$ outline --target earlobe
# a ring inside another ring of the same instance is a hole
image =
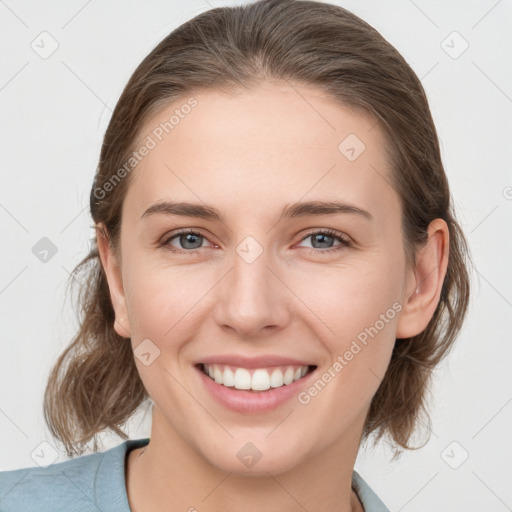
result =
[[[425,245],[416,254],[416,265],[414,269],[410,270],[407,282],[407,291],[403,299],[403,308],[397,323],[396,338],[409,338],[417,335],[424,331],[433,316],[439,302],[442,288],[447,269],[449,250],[449,231],[446,222],[441,219],[436,219],[428,226],[428,239]]]
[[[111,301],[115,312],[115,321],[113,326],[118,335],[125,338],[130,338],[131,336],[127,312],[126,303],[122,281],[122,277],[121,270],[116,260],[115,255],[110,244],[108,233],[104,225],[101,223],[96,226],[96,233],[98,249],[101,263],[107,278]]]
[[[117,319],[117,312],[116,314],[116,319],[114,323],[114,328],[117,334],[122,337],[125,338],[130,338],[131,335],[128,328],[127,327],[127,322],[125,318],[121,318]]]

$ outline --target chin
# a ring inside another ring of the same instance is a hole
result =
[[[282,443],[270,443],[267,441],[243,442],[231,440],[228,447],[222,448],[218,447],[210,454],[211,446],[207,453],[203,453],[203,457],[207,459],[212,465],[224,472],[233,474],[239,476],[251,476],[255,477],[262,476],[268,477],[268,473],[275,475],[292,470],[304,460],[305,454],[300,453],[294,445],[283,447]]]

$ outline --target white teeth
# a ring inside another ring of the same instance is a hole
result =
[[[242,368],[233,368],[226,365],[211,364],[211,365],[203,364],[203,371],[213,379],[216,383],[242,390],[266,391],[271,388],[277,388],[291,383],[300,379],[306,375],[308,371],[308,366],[291,366],[269,369],[264,368],[252,370],[252,374],[248,369]]]
[[[272,373],[270,379],[270,384],[272,388],[280,387],[283,386],[283,374],[281,370],[277,369],[275,369]]]
[[[222,384],[226,386],[233,387],[235,386],[235,380],[233,371],[228,367],[226,367],[224,371]]]
[[[251,376],[248,370],[241,368],[237,368],[234,375],[234,387],[237,389],[244,389],[246,390],[251,389]],[[218,365],[213,365],[216,367]],[[222,383],[224,382],[219,382]]]
[[[268,390],[270,387],[270,377],[268,371],[263,369],[257,369],[252,376],[251,387],[254,390]]]
[[[214,366],[214,379],[216,383],[222,384],[223,382],[223,374],[218,366]]]
[[[288,385],[292,383],[294,379],[294,370],[290,367],[288,367],[283,377],[284,384]]]

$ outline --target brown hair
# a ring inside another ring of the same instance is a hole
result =
[[[242,6],[215,8],[201,14],[177,28],[158,44],[135,70],[118,101],[105,134],[97,172],[90,196],[90,209],[95,224],[104,223],[113,251],[119,248],[122,203],[134,173],[120,173],[141,136],[141,129],[151,116],[169,102],[193,92],[213,88],[233,91],[265,81],[288,81],[321,89],[341,106],[372,115],[387,137],[392,171],[392,185],[401,198],[403,239],[408,265],[415,265],[415,251],[427,240],[427,226],[436,218],[444,219],[449,229],[449,261],[438,306],[426,329],[419,335],[396,342],[389,367],[372,401],[363,431],[363,441],[375,432],[374,443],[386,432],[399,447],[409,449],[408,442],[422,412],[428,417],[425,399],[432,370],[449,350],[462,326],[469,300],[469,251],[462,231],[457,223],[440,154],[439,142],[424,90],[417,76],[399,53],[372,27],[353,14],[338,6],[314,1],[264,0]],[[52,434],[64,443],[68,455],[83,453],[86,444],[93,438],[96,451],[96,434],[109,428],[126,440],[128,436],[120,429],[148,396],[135,365],[131,344],[115,332],[113,325],[115,318],[106,277],[94,237],[92,250],[74,269],[70,280],[85,276],[78,298],[81,316],[79,331],[57,361],[50,374],[44,397],[44,416]]]

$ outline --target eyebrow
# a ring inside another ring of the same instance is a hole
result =
[[[286,205],[281,214],[280,219],[287,218],[293,218],[337,214],[348,214],[359,215],[369,220],[374,219],[369,212],[351,204],[336,202],[310,201],[308,202],[297,202]],[[153,215],[159,214],[184,216],[224,222],[224,217],[216,208],[201,204],[185,202],[177,202],[161,201],[151,206],[141,215],[140,219]]]

